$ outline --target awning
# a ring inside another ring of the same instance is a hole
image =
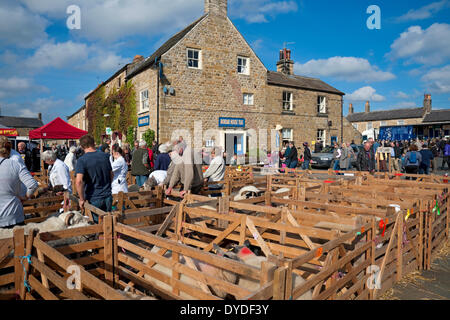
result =
[[[60,118],[56,118],[56,119],[40,128],[30,131],[29,135],[30,139],[48,139],[57,140],[62,139],[60,140],[71,139],[78,139],[87,134],[88,132],[77,128],[69,124]]]

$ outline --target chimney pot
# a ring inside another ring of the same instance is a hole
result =
[[[285,48],[282,50],[280,50],[280,59],[277,63],[277,72],[280,72],[289,75],[293,75],[294,73],[294,61],[291,60],[291,50]]]
[[[42,113],[38,113],[38,119],[42,121]]]
[[[354,112],[353,104],[351,102],[349,105],[349,114],[353,114]]]
[[[365,108],[365,112],[368,113],[370,112],[370,102],[368,101],[366,101]]]

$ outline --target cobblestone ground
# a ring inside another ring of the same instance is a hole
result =
[[[379,300],[450,300],[450,240],[446,244],[441,250],[433,262],[430,270],[425,270],[421,272],[414,272],[406,276],[391,289],[386,292]]]

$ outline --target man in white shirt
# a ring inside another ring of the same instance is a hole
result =
[[[205,184],[209,182],[216,182],[223,181],[225,173],[225,163],[222,154],[221,150],[218,148],[214,148],[211,152],[212,161],[203,176]],[[221,190],[224,184],[214,184],[209,186],[209,190]],[[221,193],[215,193],[210,196],[215,197],[221,196]]]
[[[158,185],[162,185],[164,182],[167,176],[167,171],[163,170],[158,170],[152,172],[149,177],[145,183],[143,187],[145,191],[149,191],[154,187]]]
[[[64,189],[72,193],[72,189],[70,176],[69,169],[65,163],[57,158],[57,154],[52,151],[45,151],[42,155],[42,160],[49,165],[49,180],[52,187],[55,187],[59,185],[62,185]]]

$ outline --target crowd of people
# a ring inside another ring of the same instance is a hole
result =
[[[332,170],[341,171],[354,169],[360,171],[391,171],[408,173],[413,174],[429,174],[438,170],[450,169],[450,139],[438,138],[425,140],[406,140],[400,141],[378,140],[370,139],[361,146],[357,146],[353,140],[351,143],[333,144]],[[311,151],[307,142],[303,143],[303,148],[296,148],[294,142],[285,143],[283,148],[280,152],[280,167],[293,168],[301,167],[303,170],[310,169],[312,157]],[[377,152],[380,147],[388,148],[390,155],[390,159]],[[319,154],[322,150],[322,144],[316,143],[314,147],[314,152]],[[439,166],[439,158],[442,158],[442,162]]]

